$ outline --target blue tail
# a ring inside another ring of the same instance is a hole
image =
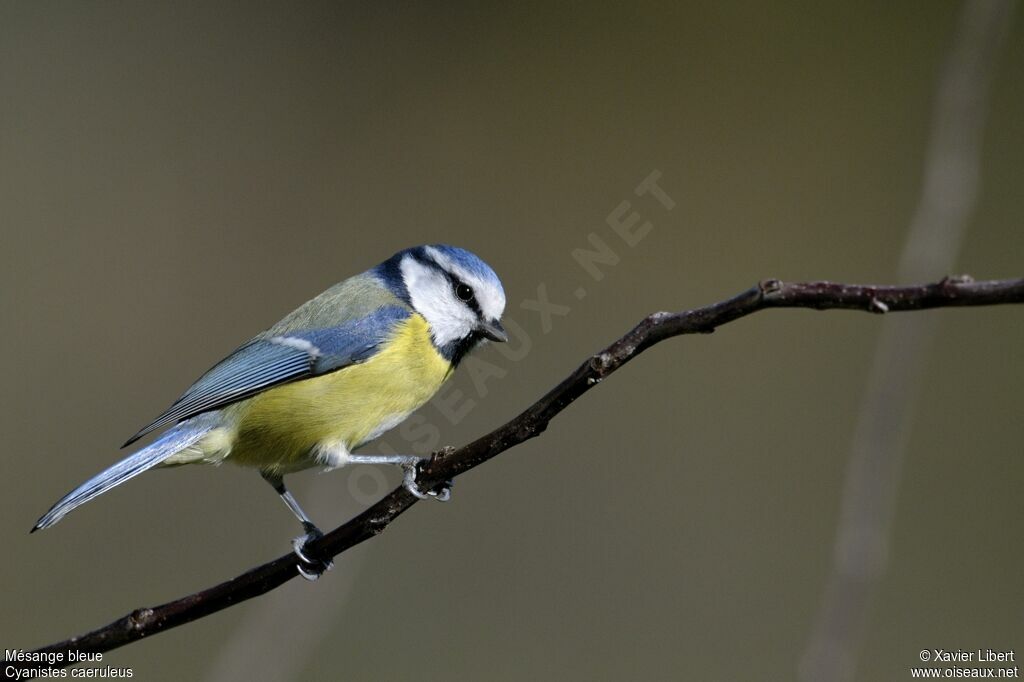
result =
[[[208,425],[201,426],[193,423],[184,423],[173,429],[151,444],[126,458],[95,476],[66,495],[56,503],[37,522],[31,532],[49,527],[57,523],[69,512],[114,487],[158,465],[173,455],[193,445],[203,437],[212,427]]]

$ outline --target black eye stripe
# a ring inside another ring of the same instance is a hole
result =
[[[468,305],[474,312],[479,319],[482,314],[479,304],[471,287],[457,277],[449,273],[446,273],[451,284],[456,297]],[[469,295],[468,299],[463,297],[463,294],[468,291]]]

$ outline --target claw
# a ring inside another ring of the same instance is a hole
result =
[[[325,570],[320,567],[312,568],[308,570],[306,569],[304,564],[300,563],[297,566],[297,570],[301,577],[308,581],[316,582]],[[330,570],[332,566],[328,565],[326,570]]]
[[[304,523],[304,527],[307,531],[305,535],[295,538],[292,542],[294,552],[300,561],[297,565],[298,572],[305,580],[315,581],[325,572],[333,569],[333,560],[318,557],[306,550],[306,545],[311,542],[323,537],[323,533],[313,525]]]
[[[454,484],[454,480],[446,480],[440,490],[430,491],[428,494],[434,497],[434,499],[440,502],[447,502],[451,500],[452,488]]]
[[[423,460],[418,459],[402,465],[404,470],[403,485],[410,493],[419,499],[425,499],[432,498],[441,502],[448,502],[451,498],[451,488],[454,482],[450,480],[445,482],[441,490],[422,491],[417,484],[416,479],[419,465]]]
[[[428,495],[420,490],[416,482],[417,472],[417,466],[418,462],[413,462],[403,466],[404,471],[403,482],[403,486],[413,495],[419,499],[426,499]]]

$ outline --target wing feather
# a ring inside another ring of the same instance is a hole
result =
[[[384,306],[364,318],[333,327],[300,331],[269,337],[257,337],[239,348],[204,374],[168,409],[126,442],[127,446],[151,432],[197,415],[250,397],[280,384],[316,376],[364,361],[375,354],[397,324],[409,316],[410,310],[397,306]]]

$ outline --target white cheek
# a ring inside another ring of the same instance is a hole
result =
[[[482,312],[486,319],[492,319],[496,320],[500,319],[504,311],[506,301],[503,292],[492,287],[482,286],[479,291],[478,298]]]
[[[423,316],[430,325],[435,344],[439,346],[462,339],[472,331],[476,323],[473,313],[467,306],[456,298],[447,279],[438,272],[421,264],[411,257],[406,257],[400,265],[413,308]]]

